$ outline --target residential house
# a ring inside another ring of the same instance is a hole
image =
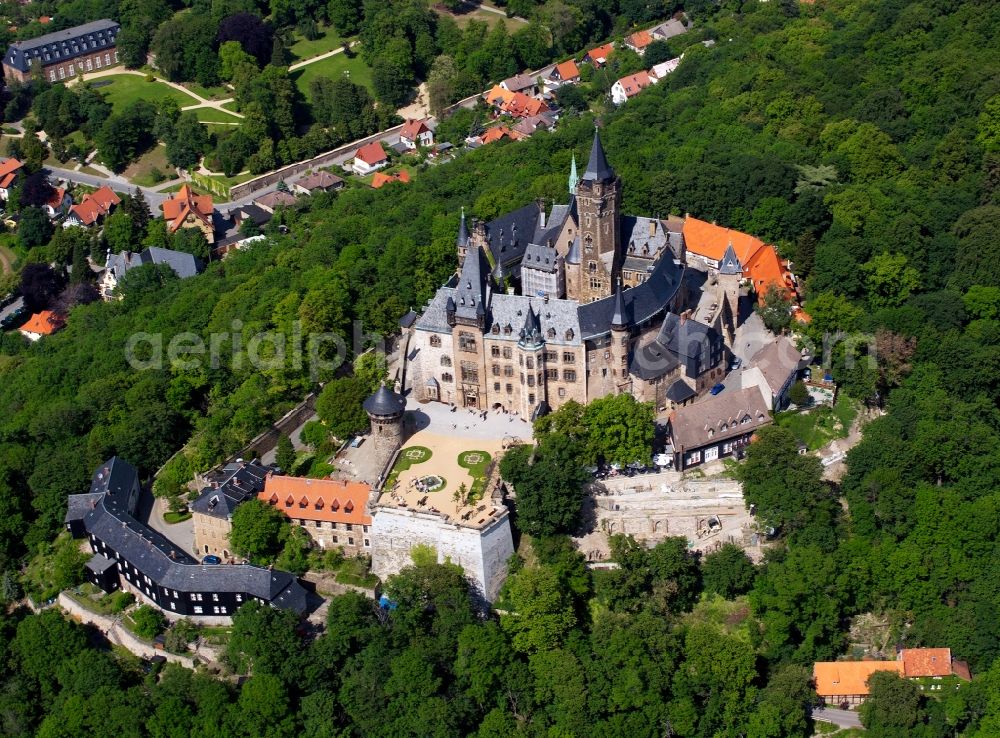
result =
[[[389,161],[388,156],[384,150],[380,141],[374,141],[359,148],[356,153],[352,161],[351,169],[358,175],[363,176],[371,173],[388,165]]]
[[[270,475],[266,478],[264,490],[257,495],[258,499],[280,511],[289,518],[290,522],[306,531],[315,543],[323,549],[340,547],[347,554],[371,553],[370,530],[372,520],[366,509],[371,489],[368,484],[328,479],[312,479],[288,476]]]
[[[774,247],[753,236],[687,216],[684,223],[683,232],[688,255],[711,269],[718,269],[723,256],[731,245],[737,261],[735,268],[745,280],[753,286],[758,298],[762,302],[769,288],[773,285],[784,291],[787,298],[794,301],[797,293],[797,281],[786,262],[780,259]]]
[[[676,19],[672,19],[649,29],[649,33],[654,40],[666,40],[682,34],[688,30],[683,21]]]
[[[644,55],[647,46],[655,40],[649,31],[641,30],[626,36],[624,42],[626,47],[634,51],[640,55]]]
[[[166,200],[161,205],[164,217],[167,222],[168,232],[174,233],[183,228],[196,228],[201,231],[209,244],[215,243],[214,212],[213,198],[209,195],[197,195],[189,184],[183,184],[179,191]]]
[[[501,109],[514,97],[514,93],[498,85],[496,85],[484,93],[483,97],[487,104],[497,109]]]
[[[433,145],[433,131],[427,124],[426,119],[408,119],[401,130],[400,135],[400,142],[405,145],[407,149],[413,150],[419,147],[429,147]]]
[[[586,53],[584,60],[598,67],[604,66],[614,49],[614,42],[594,48]]]
[[[758,429],[771,423],[771,418],[760,390],[754,387],[726,391],[686,406],[676,408],[670,416],[669,433],[673,450],[675,470],[682,471],[717,459],[735,455],[740,455]]]
[[[371,183],[371,188],[378,189],[391,182],[399,182],[405,184],[410,183],[410,175],[406,170],[402,170],[395,174],[386,174],[382,172],[377,172],[374,176]]]
[[[201,491],[198,497],[190,506],[194,531],[194,548],[199,556],[211,554],[226,560],[234,558],[229,542],[233,514],[238,505],[258,495],[264,488],[264,481],[271,470],[254,459],[250,461],[241,460],[225,465],[222,470],[210,476],[207,485]]]
[[[12,190],[19,180],[23,173],[23,163],[14,158],[9,158],[0,163],[0,199],[6,202],[8,199]]]
[[[120,197],[105,184],[92,193],[85,195],[81,202],[71,206],[67,217],[63,222],[63,227],[76,226],[90,227],[97,224],[113,211],[121,201]]]
[[[529,116],[520,120],[512,130],[524,138],[532,135],[539,130],[550,131],[554,129],[556,125],[556,119],[549,113],[541,113],[543,114]]]
[[[254,204],[246,204],[238,207],[230,212],[230,218],[237,229],[241,228],[245,222],[252,222],[258,227],[262,227],[268,223],[271,219],[271,214]]]
[[[185,279],[196,275],[202,271],[202,265],[196,257],[188,253],[157,247],[149,247],[139,253],[124,251],[114,256],[109,252],[105,269],[99,280],[99,290],[103,299],[112,300],[115,296],[114,291],[127,272],[140,266],[151,264],[164,264],[170,267],[180,279]]]
[[[570,59],[561,63],[555,65],[546,80],[546,86],[552,88],[558,87],[563,84],[577,84],[580,80],[580,75],[579,68],[574,59]]]
[[[769,411],[776,412],[783,410],[788,405],[788,393],[798,374],[801,353],[789,338],[781,336],[758,351],[740,373],[740,386],[745,389],[754,387],[760,390]]]
[[[292,185],[292,189],[301,194],[310,195],[320,191],[329,192],[340,190],[346,185],[343,179],[324,170],[320,170],[309,175],[300,178],[297,182]]]
[[[629,99],[633,97],[646,88],[656,84],[657,80],[646,71],[641,71],[634,74],[621,78],[614,83],[611,90],[612,96],[612,102],[616,105],[621,105]]]
[[[140,490],[138,472],[134,466],[119,458],[113,457],[97,468],[88,493],[70,496],[65,524],[74,536],[87,535],[93,556],[84,567],[87,579],[107,593],[120,589],[129,591],[166,612],[180,616],[207,617],[225,623],[244,602],[254,601],[302,614],[307,608],[306,592],[293,575],[282,571],[249,565],[214,565],[200,563],[187,552],[136,518]]]
[[[650,74],[658,81],[663,79],[677,69],[683,57],[683,54],[680,56],[653,66],[650,70]]]
[[[272,215],[280,207],[288,207],[295,204],[296,199],[291,193],[276,190],[265,194],[253,200],[254,204],[266,212]]]
[[[53,334],[65,326],[65,317],[58,313],[50,310],[44,310],[40,312],[32,315],[18,330],[30,341],[34,342],[45,336]]]
[[[533,95],[538,94],[538,86],[536,80],[529,75],[523,74],[518,74],[499,83],[500,87],[513,93],[523,93],[529,95]]]
[[[550,110],[544,101],[519,92],[513,94],[512,98],[501,107],[502,112],[517,118],[523,118],[540,115]]]
[[[30,82],[33,65],[38,64],[43,75],[52,84],[88,72],[117,65],[120,61],[115,41],[120,28],[120,24],[106,18],[71,28],[43,35],[33,39],[11,43],[3,60],[4,75],[7,81]]]
[[[971,681],[971,674],[967,663],[953,658],[950,648],[913,648],[900,650],[895,661],[848,661],[818,662],[814,664],[813,680],[817,694],[829,705],[849,706],[863,703],[869,694],[869,680],[872,674],[884,671],[897,674],[907,679],[931,678],[938,679],[953,675],[966,681]]]
[[[63,215],[67,212],[72,204],[72,198],[64,188],[54,187],[50,197],[42,206],[43,211],[47,214],[50,219],[54,219]]]
[[[503,125],[499,125],[488,128],[482,135],[466,140],[470,143],[474,143],[475,146],[486,145],[505,138],[513,140],[518,140],[519,136],[513,133],[509,127]]]

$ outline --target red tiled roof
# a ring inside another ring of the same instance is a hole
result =
[[[55,210],[60,207],[67,191],[63,188],[54,188],[52,195],[46,203],[50,207]]]
[[[18,171],[23,167],[23,163],[14,158],[8,158],[0,164],[0,177]]]
[[[901,650],[899,657],[903,664],[905,676],[909,678],[920,677],[942,677],[952,674],[952,661],[950,648],[915,648]]]
[[[626,43],[631,46],[637,49],[643,49],[653,41],[651,34],[648,31],[642,30],[632,34],[626,38]]]
[[[366,512],[366,506],[371,489],[369,485],[363,483],[324,479],[312,479],[284,476],[270,476],[266,479],[264,489],[258,495],[258,499],[273,506],[291,518],[303,520],[371,525],[371,518]]]
[[[641,71],[634,74],[619,79],[617,83],[621,84],[627,97],[632,97],[640,92],[644,89],[654,84],[654,80],[650,76],[647,71]]]
[[[903,675],[903,664],[899,661],[837,661],[833,662],[815,662],[813,677],[817,694],[821,697],[865,696],[869,694],[868,680],[872,674],[881,671],[888,671]]]
[[[512,99],[507,102],[503,105],[503,110],[514,117],[521,118],[539,114],[549,110],[548,106],[541,100],[527,96],[523,93],[518,92],[513,95]]]
[[[500,140],[505,137],[511,138],[512,136],[510,129],[505,126],[496,126],[488,129],[480,138],[481,143],[484,145]]]
[[[196,195],[189,185],[184,184],[178,192],[163,202],[161,206],[164,214],[164,219],[168,221],[168,230],[172,233],[178,230],[182,226],[189,215],[193,215],[197,219],[210,226],[212,225],[213,200],[210,195]]]
[[[65,318],[56,312],[45,310],[31,316],[27,322],[21,326],[20,331],[24,333],[32,333],[42,335],[49,335],[59,330],[65,325]]]
[[[94,199],[105,212],[110,212],[111,207],[119,205],[122,199],[108,186],[104,185],[99,188],[88,196]]]
[[[602,63],[607,60],[607,59],[614,50],[614,43],[609,43],[595,48],[587,52],[586,57],[597,63]]]
[[[382,172],[377,172],[373,178],[371,185],[372,188],[378,189],[391,182],[399,182],[405,184],[410,182],[410,178],[409,174],[406,170],[402,170],[397,174],[386,174]]]
[[[401,138],[405,138],[409,140],[414,140],[422,133],[430,130],[423,119],[411,119],[406,121],[400,133]]]
[[[560,79],[564,81],[576,79],[579,77],[579,69],[574,59],[571,59],[556,65],[556,70]]]
[[[371,166],[388,160],[388,157],[382,146],[380,141],[375,141],[360,147],[355,154],[355,158],[360,160]]]
[[[106,213],[95,200],[88,195],[80,203],[73,205],[70,209],[70,213],[76,216],[83,224],[88,226],[94,224],[100,217]]]

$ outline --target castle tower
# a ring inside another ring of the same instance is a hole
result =
[[[456,246],[458,258],[459,268],[461,270],[467,251],[469,245],[470,237],[465,218],[464,207],[462,207],[459,231],[456,240]]]
[[[621,281],[616,283],[611,324],[611,341],[610,350],[611,358],[610,375],[614,392],[619,392],[627,381],[627,365],[630,346],[630,329],[631,323],[625,301]]]
[[[521,380],[527,379],[526,386],[521,386],[521,398],[522,404],[520,411],[525,418],[534,418],[539,406],[546,402],[545,368],[544,359],[544,340],[542,336],[540,316],[530,302],[524,325],[519,333],[518,349],[524,368]]]
[[[587,167],[575,190],[582,250],[581,256],[582,268],[581,288],[579,298],[581,302],[588,302],[610,296],[613,286],[617,282],[623,256],[620,246],[620,220],[621,182],[607,161],[599,135],[596,130]]]
[[[364,401],[363,406],[371,422],[371,443],[376,454],[387,462],[395,452],[402,446],[404,433],[403,422],[406,400],[399,394],[387,388],[384,384]]]
[[[722,308],[720,315],[721,331],[726,338],[726,343],[731,344],[735,336],[735,330],[739,323],[739,307],[740,287],[743,276],[743,267],[730,242],[720,262],[717,276],[719,293],[719,301]]]

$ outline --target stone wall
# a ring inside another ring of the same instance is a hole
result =
[[[412,563],[410,552],[415,545],[425,545],[436,549],[439,562],[450,561],[461,566],[467,576],[487,600],[494,601],[506,576],[506,564],[513,552],[512,536],[506,508],[500,507],[495,520],[481,528],[463,526],[448,522],[443,517],[430,513],[381,506],[374,511],[372,531],[372,572],[384,580]]]

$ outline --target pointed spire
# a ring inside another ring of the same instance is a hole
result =
[[[720,263],[719,272],[722,275],[731,275],[742,274],[743,270],[742,264],[736,254],[731,239]]]
[[[628,325],[628,320],[626,314],[626,309],[620,277],[615,288],[612,318],[611,319],[611,326],[612,330],[624,330]]]
[[[466,246],[469,240],[469,233],[466,224],[466,220],[463,205],[461,215],[460,226],[456,242],[458,247],[463,248]]]
[[[583,176],[583,181],[607,181],[615,178],[615,173],[607,161],[598,130],[595,125],[595,133],[589,160],[587,167]]]
[[[568,183],[568,189],[570,194],[575,194],[576,187],[579,180],[574,152],[572,157],[571,168]]]

